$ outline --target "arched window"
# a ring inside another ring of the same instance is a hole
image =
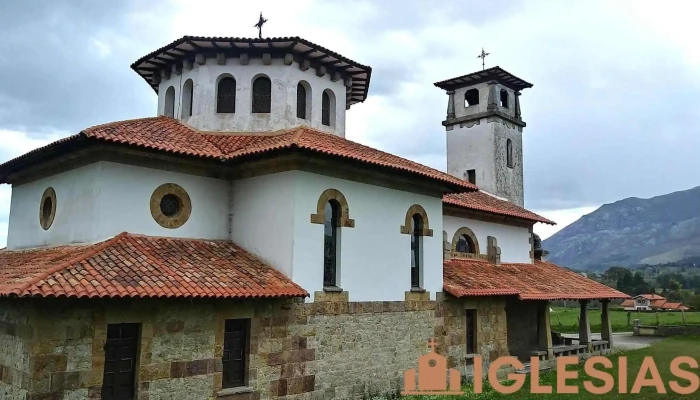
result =
[[[167,90],[165,95],[164,106],[164,115],[170,117],[174,117],[175,95],[175,90],[173,86],[170,86]]]
[[[452,242],[452,249],[453,257],[472,258],[480,257],[480,250],[476,235],[468,227],[462,227],[455,232]]]
[[[476,253],[475,249],[475,245],[472,239],[466,234],[462,234],[459,238],[457,244],[456,251],[462,253]]]
[[[335,287],[338,285],[337,278],[338,256],[338,246],[340,231],[340,226],[341,206],[337,200],[332,199],[325,203],[324,214],[324,266],[323,281],[324,287]]]
[[[330,89],[326,89],[322,95],[322,100],[321,121],[322,125],[329,126],[335,126],[335,95]]]
[[[507,139],[506,146],[507,166],[511,168],[513,167],[513,156],[512,141],[511,139]]]
[[[311,115],[310,104],[311,106],[311,100],[310,98],[311,90],[306,82],[299,82],[297,86],[297,118],[305,119],[309,119]]]
[[[271,82],[269,78],[265,76],[260,76],[254,80],[253,84],[252,113],[271,113]]]
[[[183,84],[182,95],[182,103],[181,118],[186,118],[192,116],[193,94],[193,82],[190,78]]]
[[[423,225],[423,217],[417,213],[413,215],[412,220],[413,230],[411,234],[411,288],[420,288],[421,275],[422,269],[422,247]]]
[[[229,76],[221,79],[220,80],[217,86],[217,113],[235,113],[236,87],[236,82],[234,78]]]
[[[501,89],[500,94],[500,106],[506,108],[510,107],[509,106],[509,97],[508,93],[505,89]]]
[[[479,90],[477,89],[471,89],[466,91],[465,96],[465,107],[471,106],[480,104],[479,103]]]

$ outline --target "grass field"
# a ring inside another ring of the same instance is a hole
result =
[[[641,312],[631,312],[628,326],[628,312],[624,311],[610,311],[611,321],[613,332],[631,332],[635,319],[640,319],[643,325],[657,325],[657,317],[656,313],[650,312],[645,313]],[[580,312],[579,308],[571,308],[555,307],[551,313],[550,318],[552,330],[563,333],[577,333],[579,328],[578,317]],[[658,312],[658,321],[660,325],[681,325],[683,322],[681,312]],[[601,312],[598,310],[589,310],[589,318],[592,332],[600,332],[601,320]],[[686,324],[700,324],[700,312],[685,312]]]
[[[609,357],[613,363],[613,369],[604,371],[611,373],[616,378],[618,374],[618,360],[620,356],[626,356],[628,364],[627,372],[628,380],[628,392],[635,381],[644,357],[652,356],[664,383],[667,393],[663,394],[657,393],[655,388],[644,387],[639,394],[618,394],[618,382],[615,378],[615,387],[611,392],[601,395],[594,395],[586,392],[583,386],[583,381],[592,379],[588,378],[581,379],[583,372],[583,364],[567,368],[567,370],[578,370],[580,379],[574,380],[567,380],[567,385],[579,384],[579,394],[530,394],[530,375],[521,389],[514,394],[504,395],[496,392],[484,382],[484,392],[480,394],[474,394],[471,386],[464,387],[465,394],[460,396],[408,396],[401,399],[420,400],[439,400],[451,398],[456,400],[477,399],[481,400],[506,398],[516,400],[545,398],[556,399],[606,399],[695,399],[699,398],[698,392],[684,396],[676,394],[669,389],[668,382],[672,380],[677,380],[681,386],[687,386],[689,382],[674,377],[669,370],[670,361],[679,356],[689,356],[696,359],[700,358],[700,337],[675,337],[657,343],[648,348],[616,354]],[[552,386],[555,393],[557,376],[556,371],[541,374],[539,381],[541,385]],[[687,365],[682,368],[691,371],[698,375],[698,370],[690,369]],[[602,381],[592,380],[593,384],[601,387]],[[603,370],[599,364],[596,369]]]

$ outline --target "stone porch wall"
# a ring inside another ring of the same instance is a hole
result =
[[[178,398],[255,400],[282,397],[289,399],[369,398],[381,395],[395,396],[402,386],[403,370],[416,367],[418,358],[428,352],[427,341],[434,337],[438,342],[437,352],[448,356],[449,367],[458,367],[462,373],[470,373],[464,367],[465,343],[465,308],[477,308],[478,349],[488,362],[489,357],[507,355],[504,301],[492,298],[468,300],[347,303],[343,300],[306,303],[295,300],[258,301],[113,300],[105,301],[23,299],[1,302],[2,309],[0,330],[1,398],[24,400],[49,399],[99,399],[102,382],[107,323],[141,323],[141,332],[137,376],[137,399],[154,400]],[[250,392],[224,395],[221,391],[224,320],[231,318],[251,318],[248,384]]]

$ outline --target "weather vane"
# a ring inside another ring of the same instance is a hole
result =
[[[481,58],[482,60],[482,70],[486,69],[485,68],[485,57],[489,55],[490,55],[490,53],[486,53],[482,46],[482,50],[481,54],[476,58]]]
[[[260,14],[259,21],[253,26],[256,27],[257,27],[259,32],[259,39],[262,39],[262,33],[261,33],[263,25],[269,20],[263,18],[262,11]]]

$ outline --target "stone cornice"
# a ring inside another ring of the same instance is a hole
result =
[[[449,118],[442,122],[442,126],[449,126],[461,123],[464,123],[490,117],[499,117],[509,122],[521,127],[525,127],[526,123],[523,121],[500,111],[488,111],[484,112],[478,113],[470,115],[454,118]]]

